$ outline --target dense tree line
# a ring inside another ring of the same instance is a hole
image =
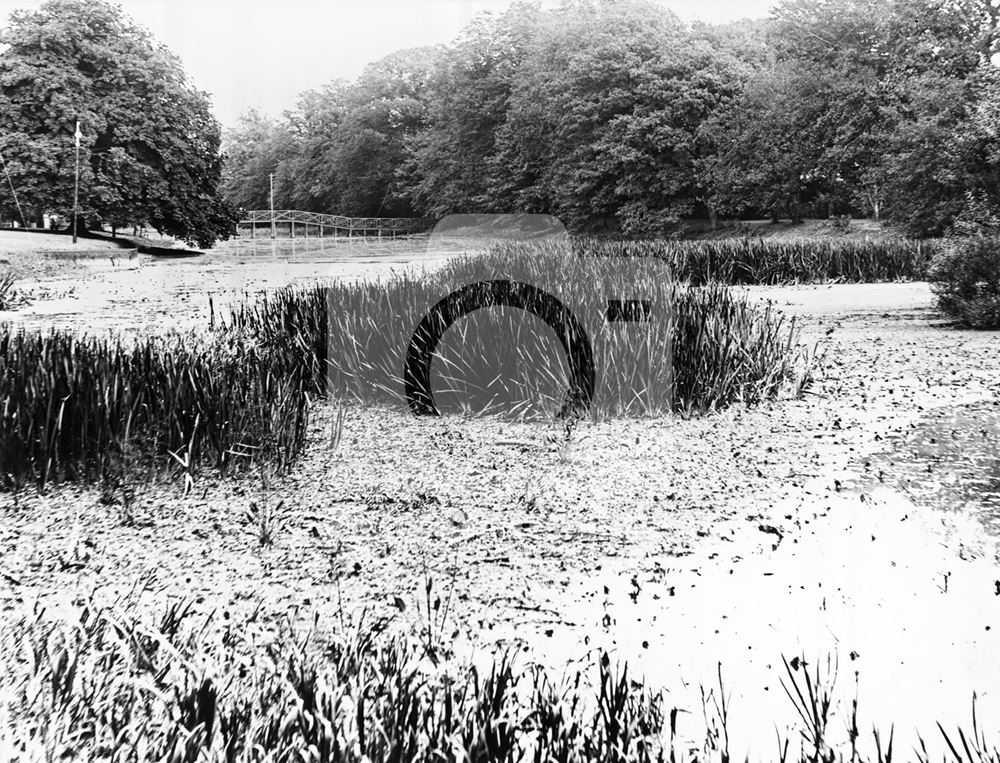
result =
[[[0,148],[20,203],[19,210],[11,194],[0,194],[0,217],[11,220],[23,217],[27,225],[39,225],[44,213],[70,216],[73,212],[76,123],[80,122],[80,213],[87,224],[120,227],[147,224],[164,233],[207,246],[232,231],[235,215],[218,193],[222,170],[221,127],[212,114],[209,97],[190,84],[179,59],[123,14],[119,7],[99,0],[48,0],[36,10],[16,11],[0,36]]]
[[[667,234],[685,219],[752,216],[790,217],[851,214],[888,220],[917,235],[941,234],[973,203],[995,207],[1000,199],[1000,70],[990,61],[998,49],[999,4],[994,0],[781,0],[767,20],[722,25],[686,24],[660,5],[642,0],[570,0],[553,11],[522,3],[499,15],[483,15],[447,47],[402,51],[369,66],[355,83],[337,82],[301,96],[296,108],[277,121],[250,112],[227,137],[229,156],[223,187],[233,203],[244,208],[267,208],[269,172],[274,172],[277,206],[355,215],[442,215],[452,212],[542,212],[555,214],[575,230],[612,230],[630,234]]]

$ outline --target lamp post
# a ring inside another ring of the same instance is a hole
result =
[[[75,133],[75,170],[74,191],[73,214],[73,223],[72,240],[75,245],[77,242],[78,206],[79,182],[81,134],[79,121],[77,119]]]

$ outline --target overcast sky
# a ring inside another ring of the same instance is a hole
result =
[[[231,125],[239,114],[251,106],[275,116],[293,105],[298,93],[336,78],[354,79],[366,63],[399,49],[450,41],[478,12],[505,9],[511,0],[119,0],[125,11],[179,55],[197,86],[211,93],[218,119]],[[658,0],[684,18],[718,22],[747,17],[765,17],[774,0]],[[5,25],[11,10],[39,6],[43,0],[0,0],[0,24]]]

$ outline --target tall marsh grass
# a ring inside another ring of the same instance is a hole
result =
[[[323,354],[331,391],[366,404],[405,404],[401,374],[414,328],[435,303],[462,285],[494,280],[508,280],[535,285],[558,297],[581,321],[592,345],[598,385],[592,412],[600,416],[659,414],[672,411],[710,411],[736,403],[753,404],[774,398],[784,389],[801,390],[808,382],[807,358],[797,345],[797,327],[767,306],[755,307],[718,283],[698,288],[672,281],[669,271],[653,258],[635,258],[624,268],[622,258],[573,255],[550,245],[504,245],[485,255],[454,258],[430,274],[404,272],[382,280],[278,292],[235,311],[229,326],[266,343],[286,341],[282,337],[295,336],[302,352]],[[561,409],[569,382],[568,362],[554,330],[518,308],[479,311],[451,325],[433,359],[432,387],[440,409],[519,416],[552,415]],[[609,297],[642,297],[654,305],[654,321],[643,325],[612,324],[605,320]],[[322,330],[326,313],[327,346],[321,349],[316,333]]]
[[[731,760],[730,716],[746,710],[730,707],[720,668],[718,686],[702,687],[702,708],[676,708],[670,697],[601,652],[590,666],[559,675],[500,653],[477,669],[458,660],[440,643],[442,658],[431,660],[423,639],[398,628],[343,622],[324,642],[287,624],[269,636],[250,623],[215,625],[192,615],[190,605],[175,602],[154,618],[138,614],[133,603],[106,609],[89,604],[57,620],[38,613],[10,625],[4,644],[16,644],[20,654],[4,653],[5,722],[0,727],[0,757],[14,761],[91,760],[184,763],[290,762],[449,763],[638,763]],[[777,749],[753,750],[747,759],[805,763],[890,763],[896,754],[893,732],[861,731],[857,700],[846,710],[833,700],[834,683],[817,665],[786,659],[780,680],[798,723],[783,736],[776,725]],[[972,727],[950,731],[940,726],[903,756],[921,763],[937,760],[927,743],[956,763],[998,763],[1000,756],[976,717],[974,701]],[[704,739],[699,741],[695,714],[705,716]]]
[[[766,285],[826,282],[861,283],[925,280],[930,261],[939,246],[934,242],[899,239],[867,241],[838,240],[824,241],[773,241],[749,238],[703,241],[640,241],[574,240],[574,250],[580,253],[605,256],[651,256],[664,260],[677,279],[697,285],[718,282],[734,285],[762,284]]]
[[[309,381],[297,358],[292,362],[284,348],[264,347],[236,333],[151,337],[138,341],[81,337],[61,330],[40,334],[13,331],[0,325],[0,482],[10,488],[32,480],[41,483],[123,477],[122,471],[156,453],[188,471],[209,463],[224,473],[256,459],[286,465],[299,453],[305,438]]]
[[[310,399],[332,392],[368,404],[401,402],[404,354],[414,329],[425,312],[452,288],[488,277],[516,279],[547,288],[579,314],[590,333],[598,378],[593,413],[604,416],[702,411],[772,399],[786,389],[799,392],[809,382],[806,359],[796,344],[796,328],[768,308],[753,307],[718,284],[696,287],[675,282],[659,260],[639,257],[646,269],[622,269],[613,257],[577,257],[546,247],[502,246],[486,256],[455,258],[433,273],[402,273],[384,281],[282,290],[236,308],[229,318],[203,332],[127,339],[85,337],[62,331],[30,335],[0,325],[0,486],[79,480],[127,481],[129,470],[152,458],[182,473],[188,490],[196,470],[208,465],[225,473],[265,462],[284,469],[300,455],[305,442]],[[519,416],[550,415],[559,410],[567,389],[567,362],[553,330],[519,310],[488,310],[473,315],[450,328],[434,360],[434,390],[465,411]],[[608,297],[648,297],[659,311],[653,324],[637,326],[604,321]]]

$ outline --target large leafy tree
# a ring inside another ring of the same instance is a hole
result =
[[[296,107],[276,122],[253,111],[244,114],[236,126],[225,133],[226,163],[223,188],[226,198],[241,208],[265,208],[268,203],[270,173],[274,173],[275,203],[278,207],[361,216],[407,216],[414,211],[396,176],[406,157],[406,142],[421,125],[426,108],[425,91],[435,54],[432,48],[402,50],[368,66],[356,82],[335,81],[300,95]]]
[[[417,208],[438,216],[454,212],[475,212],[514,211],[510,203],[497,203],[498,189],[506,187],[512,169],[496,159],[498,134],[508,117],[508,103],[528,47],[537,30],[542,11],[537,3],[517,3],[501,14],[484,13],[467,27],[455,42],[441,53],[428,83],[423,124],[407,141],[407,157],[400,170],[399,179],[406,195]]]
[[[976,105],[978,73],[996,47],[998,7],[993,0],[783,0],[774,11],[770,39],[772,62],[759,78],[751,82],[728,112],[718,115],[720,149],[709,163],[721,204],[734,213],[769,207],[797,218],[803,203],[826,202],[829,211],[850,209],[891,220],[915,235],[941,234],[962,209],[968,190],[978,183],[977,159],[965,137]]]
[[[366,67],[356,84],[346,94],[346,111],[344,118],[323,157],[338,179],[334,208],[347,215],[406,216],[414,214],[413,205],[397,175],[407,156],[406,144],[424,122],[427,109],[427,91],[437,52],[430,48],[414,48],[393,54]]]
[[[506,120],[498,134],[498,177],[507,183],[495,185],[494,199],[520,210],[552,212],[574,229],[607,228],[633,234],[658,234],[671,230],[703,200],[697,170],[704,146],[701,128],[710,114],[732,94],[737,79],[726,58],[713,55],[703,36],[694,35],[667,9],[641,0],[621,0],[617,2],[569,2],[545,18],[526,53],[511,94]]]
[[[264,209],[268,207],[270,198],[270,174],[276,171],[281,162],[297,155],[298,150],[293,137],[274,120],[255,110],[249,110],[240,117],[235,126],[224,131],[223,138],[223,147],[226,160],[222,175],[221,190],[225,198],[238,210]]]
[[[232,232],[233,214],[217,192],[221,176],[220,127],[211,112],[209,97],[190,84],[179,60],[123,14],[118,7],[99,0],[49,0],[37,10],[15,12],[0,37],[4,51],[0,61],[0,145],[22,204],[36,220],[45,212],[68,214],[72,211],[74,168],[74,130],[77,119],[82,126],[80,204],[86,219],[116,226],[145,223],[164,233],[205,246]]]

